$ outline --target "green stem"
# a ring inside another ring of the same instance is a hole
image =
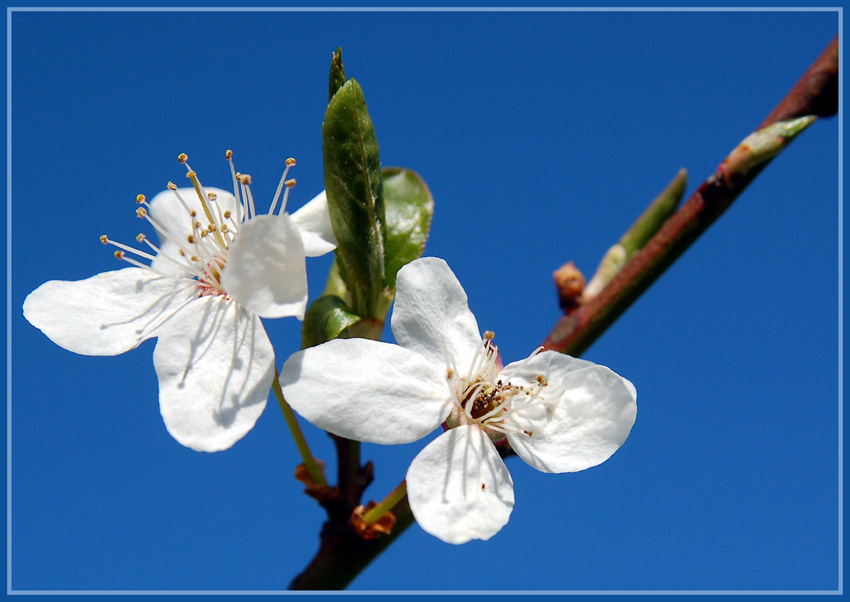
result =
[[[595,297],[608,284],[659,229],[676,209],[684,193],[687,181],[687,172],[683,167],[668,185],[652,202],[637,219],[619,241],[606,252],[595,274],[585,288],[583,295],[585,301]]]
[[[392,509],[406,494],[406,481],[403,480],[392,492],[386,496],[384,500],[371,509],[364,513],[363,519],[367,526],[370,526],[378,521],[388,511]]]
[[[275,375],[272,387],[280,407],[299,453],[306,468],[314,484],[321,486],[327,485],[323,471],[313,456],[306,441],[292,409],[285,400],[280,385],[278,372],[275,366]]]

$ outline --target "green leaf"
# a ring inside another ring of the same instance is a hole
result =
[[[338,337],[344,330],[360,321],[360,317],[353,313],[344,301],[335,295],[323,295],[311,304],[305,315],[302,328],[302,348],[308,348],[328,341]]]
[[[329,78],[329,93],[328,100],[330,101],[336,93],[345,83],[345,74],[341,54],[341,47],[339,47],[333,54]]]
[[[422,255],[429,232],[434,206],[432,195],[421,177],[414,171],[396,167],[383,169],[382,175],[386,220],[386,234],[385,257],[386,265],[385,286],[392,291],[395,287],[396,275],[400,268]]]
[[[349,79],[336,93],[327,107],[322,131],[323,136],[324,178],[332,227],[338,243],[337,257],[342,263],[340,273],[347,278],[346,284],[351,296],[353,311],[364,318],[372,317],[383,289],[384,281],[384,263],[385,219],[378,143],[360,86],[354,79]]]

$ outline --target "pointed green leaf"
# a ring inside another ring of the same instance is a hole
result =
[[[346,284],[351,296],[353,311],[364,318],[372,317],[384,284],[384,242],[385,238],[384,209],[378,143],[360,86],[354,79],[349,79],[337,92],[331,100],[326,111],[323,129],[324,178],[332,227],[338,243],[337,257],[342,263],[341,275],[347,277]]]
[[[385,251],[386,267],[385,284],[390,290],[394,290],[398,270],[406,264],[422,255],[429,232],[434,205],[432,196],[424,181],[416,172],[404,168],[392,167],[383,170],[382,176],[386,221],[386,240]]]
[[[343,300],[334,295],[324,295],[312,303],[306,312],[302,327],[302,348],[318,345],[338,337],[344,330],[360,321],[360,317],[353,313]]]
[[[329,95],[328,100],[330,101],[336,93],[345,83],[345,74],[341,54],[341,47],[339,47],[333,54],[329,79]]]

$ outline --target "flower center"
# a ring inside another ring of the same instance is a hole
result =
[[[543,407],[545,415],[551,413],[552,405],[544,401],[542,393],[548,385],[544,375],[538,375],[534,383],[523,385],[515,385],[501,378],[501,362],[498,349],[492,341],[494,337],[493,331],[486,331],[480,349],[473,358],[467,378],[459,377],[453,368],[448,368],[448,378],[455,392],[455,406],[446,422],[449,428],[469,424],[477,424],[494,441],[502,439],[508,432],[522,432],[531,437],[533,431],[515,426],[510,419],[513,414],[539,406]],[[532,355],[536,355],[541,349],[537,349]]]
[[[188,286],[194,286],[199,296],[222,295],[229,299],[227,292],[221,287],[221,274],[226,265],[240,225],[257,215],[250,186],[252,176],[236,172],[232,159],[232,151],[228,150],[226,156],[233,180],[235,203],[233,208],[223,208],[215,193],[206,191],[195,172],[188,166],[186,154],[179,155],[178,161],[185,166],[199,203],[190,203],[182,197],[176,185],[171,182],[167,185],[185,214],[185,218],[164,224],[151,215],[151,208],[144,195],[138,195],[136,215],[150,223],[158,233],[163,247],[158,247],[141,234],[136,237],[137,242],[146,244],[156,255],[111,240],[105,235],[100,237],[101,242],[119,247],[114,256],[135,266],[151,270],[164,276],[186,280]],[[295,159],[286,159],[286,166],[268,213],[273,215],[283,192],[279,214],[284,212],[289,192],[296,180],[286,178],[289,168],[295,165]],[[151,265],[147,265],[127,254],[151,261]]]

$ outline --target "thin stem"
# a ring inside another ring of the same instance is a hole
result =
[[[406,494],[406,481],[403,481],[379,503],[374,507],[363,514],[363,519],[367,526],[369,526],[375,523],[398,503]]]
[[[327,485],[323,471],[313,456],[311,452],[293,411],[285,400],[280,385],[278,372],[275,366],[275,375],[272,387],[286,422],[302,460],[314,484],[321,486]]]

